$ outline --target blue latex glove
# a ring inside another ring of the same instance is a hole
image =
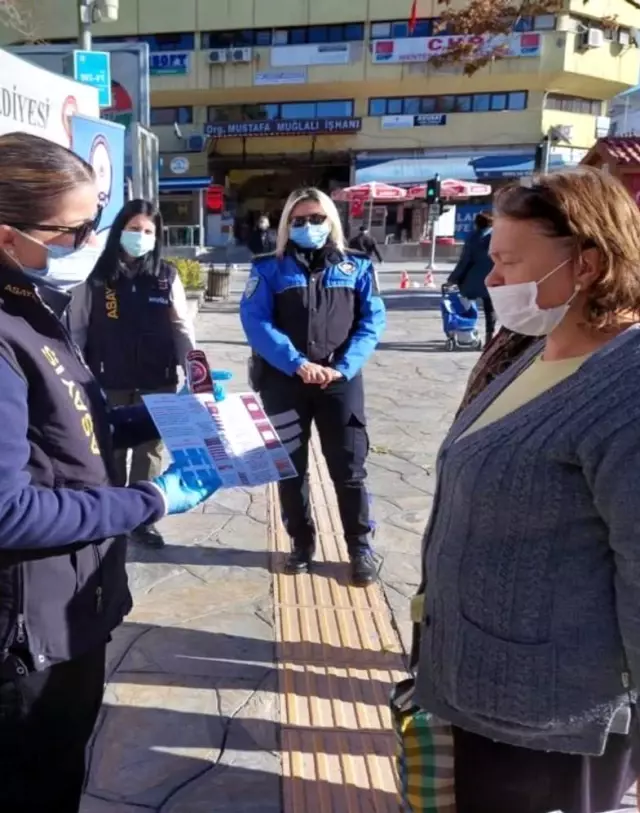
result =
[[[212,470],[204,476],[199,476],[194,472],[190,470],[185,471],[174,463],[161,475],[151,482],[162,492],[166,502],[168,515],[184,513],[196,507],[214,494],[221,485],[221,481],[216,472]]]
[[[211,370],[211,374],[214,385],[214,390],[213,394],[216,401],[223,401],[226,397],[226,391],[224,385],[219,382],[230,380],[234,375],[229,371],[223,370]],[[181,395],[190,394],[187,385],[185,384],[178,394]]]

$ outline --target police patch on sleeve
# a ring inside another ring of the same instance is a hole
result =
[[[244,295],[247,300],[252,297],[256,291],[258,287],[260,279],[258,276],[253,276],[248,279],[245,288]]]
[[[338,265],[338,269],[344,273],[349,274],[353,273],[356,269],[356,265],[349,261],[343,261]]]

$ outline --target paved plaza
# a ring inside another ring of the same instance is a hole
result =
[[[168,546],[158,552],[131,547],[129,569],[136,607],[111,644],[105,705],[91,750],[91,771],[83,813],[243,813],[397,811],[391,772],[393,749],[385,708],[390,683],[401,675],[409,634],[408,601],[418,584],[420,539],[429,513],[434,486],[434,462],[438,446],[453,417],[476,352],[446,353],[440,327],[438,292],[421,289],[397,291],[399,272],[385,267],[380,277],[388,309],[388,330],[366,373],[371,452],[368,468],[378,530],[375,545],[382,562],[382,587],[358,592],[346,585],[346,562],[326,472],[317,453],[313,455],[312,493],[322,546],[317,575],[298,580],[282,576],[280,564],[288,543],[279,524],[274,489],[224,491],[197,512],[163,521]],[[230,302],[205,307],[198,319],[198,338],[213,366],[234,371],[233,390],[244,390],[247,353],[234,298]]]

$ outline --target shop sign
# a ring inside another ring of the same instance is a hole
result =
[[[176,156],[171,160],[170,165],[170,170],[173,174],[180,175],[187,173],[190,169],[190,165],[189,161],[186,157],[180,156]]]
[[[307,73],[306,69],[298,69],[300,70],[278,71],[272,71],[256,72],[253,83],[257,86],[294,84],[305,84],[307,81]]]
[[[290,119],[240,122],[213,123],[205,125],[204,131],[205,135],[214,138],[239,138],[281,136],[327,135],[357,133],[362,129],[362,119],[342,117],[334,118],[323,117],[311,119]]]
[[[328,65],[344,65],[349,64],[351,57],[350,43],[328,43],[313,45],[295,45],[275,46],[271,48],[271,67],[311,66]]]
[[[427,62],[431,57],[440,55],[449,49],[460,44],[472,45],[480,52],[501,48],[505,57],[539,57],[541,52],[541,35],[536,31],[491,37],[484,35],[471,35],[424,37],[376,40],[373,42],[372,61],[378,64],[397,64],[417,62]]]
[[[447,122],[447,115],[443,113],[436,114],[402,115],[388,116],[382,117],[381,122],[382,129],[397,129],[431,126],[444,126]]]
[[[156,53],[151,53],[149,57],[150,75],[187,75],[190,71],[190,52],[158,52]]]

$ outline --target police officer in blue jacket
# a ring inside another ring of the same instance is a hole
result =
[[[338,212],[330,198],[315,188],[294,191],[286,203],[279,226],[276,253],[256,256],[241,304],[241,320],[252,351],[252,383],[261,395],[267,412],[283,423],[281,416],[291,411],[300,435],[285,438],[299,477],[281,482],[279,487],[284,523],[294,545],[286,566],[287,573],[300,573],[309,571],[315,548],[315,529],[310,510],[307,465],[311,426],[314,420],[336,492],[355,585],[366,585],[376,580],[377,570],[369,543],[371,528],[365,466],[368,450],[362,368],[377,346],[385,325],[385,310],[375,280],[371,261],[363,254],[346,248]]]

